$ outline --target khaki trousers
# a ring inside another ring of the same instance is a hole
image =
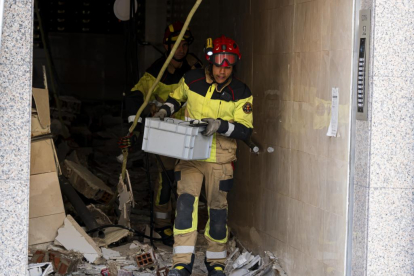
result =
[[[154,210],[154,225],[156,229],[159,228],[172,227],[171,218],[171,213],[172,209],[171,200],[171,187],[167,177],[165,173],[162,168],[161,164],[158,164],[159,177],[155,183],[154,188],[154,198],[153,202]],[[171,180],[174,181],[174,170],[176,159],[163,156],[159,156]]]
[[[192,255],[194,254],[197,235],[198,213],[198,202],[204,178],[206,192],[209,217],[204,234],[208,244],[206,255],[207,268],[217,265],[224,266],[227,256],[226,244],[228,239],[227,216],[227,193],[231,188],[233,184],[233,168],[231,163],[221,164],[198,161],[185,161],[181,160],[175,168],[175,176],[178,184],[177,191],[179,196],[177,202],[176,218],[174,228],[174,237],[175,241],[173,253],[173,266],[181,265],[187,268],[191,273],[193,260]]]

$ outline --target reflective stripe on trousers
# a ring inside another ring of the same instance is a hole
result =
[[[218,252],[206,251],[206,258],[209,259],[222,259],[227,257],[227,251]]]
[[[195,251],[195,247],[193,246],[175,246],[173,249],[173,254],[186,254],[188,253],[193,254]]]

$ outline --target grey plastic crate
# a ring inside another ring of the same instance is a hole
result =
[[[213,136],[207,137],[201,134],[205,127],[190,126],[190,122],[188,122],[176,119],[168,118],[163,121],[157,118],[147,118],[145,121],[145,127],[142,148],[144,151],[161,155],[186,160],[199,160],[209,158],[211,149]]]

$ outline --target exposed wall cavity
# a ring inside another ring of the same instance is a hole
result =
[[[260,155],[251,154],[246,146],[240,144],[234,189],[230,194],[229,216],[232,229],[246,246],[257,253],[270,250],[278,256],[289,275],[343,275],[344,271],[347,204],[347,186],[348,170],[352,48],[353,1],[337,0],[280,0],[276,1],[256,0],[233,0],[223,2],[221,25],[223,33],[233,38],[239,43],[243,57],[237,69],[239,77],[249,85],[254,95],[254,138],[261,147]],[[326,137],[331,115],[332,90],[339,87],[339,120],[337,137]],[[266,151],[270,146],[274,151]]]

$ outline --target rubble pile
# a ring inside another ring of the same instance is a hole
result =
[[[172,249],[157,241],[153,247],[144,235],[150,236],[150,201],[151,189],[148,176],[153,184],[159,177],[156,157],[146,156],[137,146],[129,154],[126,178],[120,177],[122,158],[117,144],[119,137],[124,136],[128,130],[128,125],[121,120],[119,105],[91,104],[83,103],[73,97],[60,97],[61,110],[49,106],[48,91],[44,89],[33,89],[35,107],[32,111],[32,139],[29,244],[29,276],[59,275],[166,276],[172,265]],[[229,242],[226,274],[234,276],[272,276],[285,275],[278,264],[277,259],[268,251],[262,256],[254,256],[233,239]],[[204,202],[199,203],[199,236],[195,254],[196,256],[192,275],[207,275],[207,270],[204,263],[207,244],[202,234],[207,218],[207,208]],[[160,238],[158,234],[154,232],[153,237]]]

